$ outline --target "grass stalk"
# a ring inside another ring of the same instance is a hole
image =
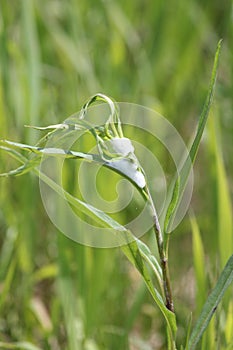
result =
[[[153,222],[153,229],[155,233],[157,244],[160,259],[161,269],[162,267],[163,283],[164,293],[165,297],[165,301],[167,309],[174,313],[174,305],[173,301],[171,285],[170,278],[168,262],[168,258],[165,252],[164,248],[164,244],[162,232],[157,213],[152,197],[148,188],[147,186],[146,190],[148,197],[152,214]]]

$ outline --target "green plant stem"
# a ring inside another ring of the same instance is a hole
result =
[[[167,309],[168,309],[174,313],[174,305],[173,301],[172,294],[170,279],[168,263],[168,257],[165,252],[164,248],[164,244],[163,237],[156,209],[152,198],[150,192],[148,188],[146,188],[147,196],[148,194],[148,199],[150,203],[150,207],[152,212],[153,224],[153,228],[155,233],[158,249],[162,271],[163,279],[163,283],[164,293],[166,301],[166,305]]]

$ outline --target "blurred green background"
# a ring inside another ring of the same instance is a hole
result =
[[[232,229],[233,113],[233,3],[228,0],[127,1],[27,0],[0,1],[0,138],[33,144],[38,138],[40,133],[24,128],[24,124],[43,125],[58,123],[79,110],[85,101],[96,92],[103,92],[118,101],[141,104],[154,109],[161,113],[172,122],[188,144],[193,133],[207,92],[215,50],[219,39],[224,38],[213,108],[195,168],[195,184],[192,206],[198,222],[191,226],[188,215],[172,236],[170,265],[179,327],[178,344],[183,342],[191,310],[195,319],[210,289],[214,284],[221,269],[233,250]],[[32,174],[16,178],[0,179],[0,342],[28,341],[43,349],[61,350],[144,349],[165,349],[164,325],[137,273],[131,267],[118,249],[98,249],[83,247],[71,241],[53,227],[42,206],[37,179]],[[233,336],[233,307],[231,290],[212,323],[202,346],[203,349],[226,349]],[[0,173],[16,165],[0,152]]]

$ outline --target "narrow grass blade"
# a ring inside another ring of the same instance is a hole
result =
[[[193,163],[195,159],[201,140],[206,124],[209,113],[212,103],[215,85],[217,76],[217,72],[221,47],[222,40],[220,40],[218,44],[217,50],[215,56],[214,63],[211,76],[210,84],[206,100],[200,117],[196,134],[190,150],[190,157]]]
[[[0,310],[4,307],[4,303],[10,292],[15,272],[16,266],[16,260],[14,257],[11,262],[8,268],[7,273],[4,280],[3,286],[1,291],[0,300]]]
[[[230,344],[232,342],[232,348],[233,350],[233,344],[232,339],[233,341],[233,300],[231,300],[228,306],[226,321],[225,326],[225,332],[226,340],[227,344]]]
[[[215,287],[209,296],[205,304],[193,330],[188,344],[188,350],[192,350],[196,348],[197,345],[209,323],[211,319],[214,314],[219,303],[223,297],[225,292],[233,280],[233,254],[228,261],[224,269],[221,274]]]
[[[27,76],[26,74],[27,81],[28,115],[28,123],[37,124],[38,122],[40,110],[41,84],[41,69],[40,50],[40,46],[38,34],[36,17],[35,12],[35,7],[34,2],[29,0],[25,0],[22,4],[22,16],[23,20],[22,22],[24,31],[23,34],[23,38],[25,46],[25,58],[27,66]],[[30,137],[32,140],[32,133]]]
[[[191,313],[189,318],[187,327],[186,336],[186,340],[185,349],[187,349],[188,344],[190,337],[191,330],[192,326],[192,313]]]
[[[12,343],[0,342],[0,345],[1,349],[11,349],[28,350],[42,350],[42,349],[28,342],[20,342]]]
[[[11,261],[13,260],[14,252],[18,236],[18,231],[13,227],[9,227],[4,238],[4,240],[0,252],[1,250],[0,259],[0,267],[1,265],[0,274],[0,281],[4,280],[4,278],[6,275],[10,265]]]
[[[218,192],[218,225],[219,243],[221,260],[222,266],[226,262],[233,250],[233,222],[231,201],[230,194],[230,190],[228,186],[227,178],[224,167],[222,158],[218,152],[217,157],[217,170]]]
[[[201,236],[197,222],[193,214],[190,218],[192,231],[192,240],[194,268],[195,273],[196,289],[196,301],[197,313],[200,313],[203,305],[206,299],[206,282],[205,265],[205,261],[204,250]]]
[[[217,218],[219,247],[221,263],[222,269],[227,260],[232,253],[233,249],[233,218],[231,201],[230,190],[227,177],[226,171],[224,165],[224,158],[221,145],[221,129],[217,114],[212,116],[216,118],[211,118],[210,129],[210,146],[212,150],[215,160],[216,177],[217,191],[217,206],[218,214]]]
[[[192,231],[192,241],[193,257],[194,267],[196,286],[196,293],[195,297],[196,301],[196,315],[200,315],[203,306],[206,300],[207,292],[206,268],[205,260],[205,256],[203,244],[201,234],[194,214],[191,214],[190,218]],[[201,345],[201,349],[206,350],[204,349],[211,348],[210,345],[213,341],[215,339],[214,334],[215,329],[213,327],[210,322],[207,332],[203,335]]]
[[[197,130],[188,156],[184,162],[184,164],[180,172],[180,174],[172,185],[173,186],[169,189],[171,201],[168,205],[168,208],[166,213],[165,220],[164,232],[169,232],[169,225],[171,224],[184,191],[191,169],[196,157],[201,140],[206,124],[212,102],[217,74],[217,71],[221,46],[221,41],[219,41],[217,49],[215,56],[209,88],[205,103],[199,120]]]

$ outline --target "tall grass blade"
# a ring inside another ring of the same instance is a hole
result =
[[[206,300],[207,292],[206,268],[205,260],[205,256],[202,238],[201,235],[198,224],[194,215],[192,213],[190,218],[192,231],[192,239],[193,257],[196,286],[196,315],[200,315],[203,306]],[[214,328],[210,325],[207,331],[202,338],[202,342],[201,349],[206,350],[204,349],[211,348],[210,345],[214,338]]]
[[[217,213],[216,224],[218,228],[218,243],[221,269],[223,268],[227,260],[233,251],[233,223],[232,206],[231,202],[229,185],[224,163],[224,157],[221,144],[221,127],[218,115],[214,115],[211,119],[209,131],[210,131],[209,143],[215,160],[215,164],[216,188],[217,188],[216,199]],[[229,343],[233,336],[232,301],[232,293],[229,292],[225,298],[222,308],[226,311],[224,331],[227,343]]]
[[[227,311],[227,314],[225,326],[225,335],[227,344],[231,344],[232,343],[232,348],[233,350],[233,344],[232,339],[233,341],[233,301],[232,299],[229,303]]]
[[[28,72],[27,73],[28,107],[28,123],[33,124],[38,124],[39,115],[40,109],[40,103],[41,81],[41,74],[40,51],[40,47],[38,38],[37,27],[37,22],[35,19],[35,8],[34,1],[26,0],[22,4],[23,25],[24,29],[24,40],[26,56],[27,68]],[[31,133],[30,137],[31,141],[33,136]]]
[[[192,143],[190,151],[188,156],[184,162],[184,164],[180,172],[180,174],[172,185],[172,186],[169,190],[171,199],[166,212],[165,221],[164,231],[169,233],[169,227],[171,224],[183,194],[186,184],[187,180],[196,157],[201,140],[206,124],[212,102],[214,91],[215,84],[217,76],[217,70],[218,66],[222,40],[220,40],[218,44],[217,49],[215,55],[214,63],[211,76],[210,84],[208,92],[204,106],[199,120],[197,129],[196,134]]]
[[[189,317],[188,323],[187,325],[186,338],[185,349],[187,349],[188,344],[190,337],[192,325],[192,312]],[[183,345],[182,348],[183,350]]]
[[[220,253],[221,266],[222,268],[233,251],[233,219],[229,185],[224,164],[224,159],[222,151],[220,134],[221,130],[219,121],[217,115],[211,119],[210,128],[210,142],[213,149],[215,160],[216,177],[217,189],[217,208],[218,214],[217,218],[218,232],[218,238]]]
[[[190,339],[188,345],[188,350],[192,350],[196,349],[196,347],[203,334],[215,312],[219,303],[223,297],[225,292],[232,282],[233,280],[233,254],[228,261],[221,274],[219,278],[215,287],[209,296],[205,304],[193,330],[191,334]]]
[[[194,271],[195,271],[196,291],[196,302],[197,312],[200,313],[202,307],[206,299],[206,284],[205,263],[204,248],[201,236],[197,222],[194,216],[192,215],[193,216],[189,219],[191,220],[193,249]]]

